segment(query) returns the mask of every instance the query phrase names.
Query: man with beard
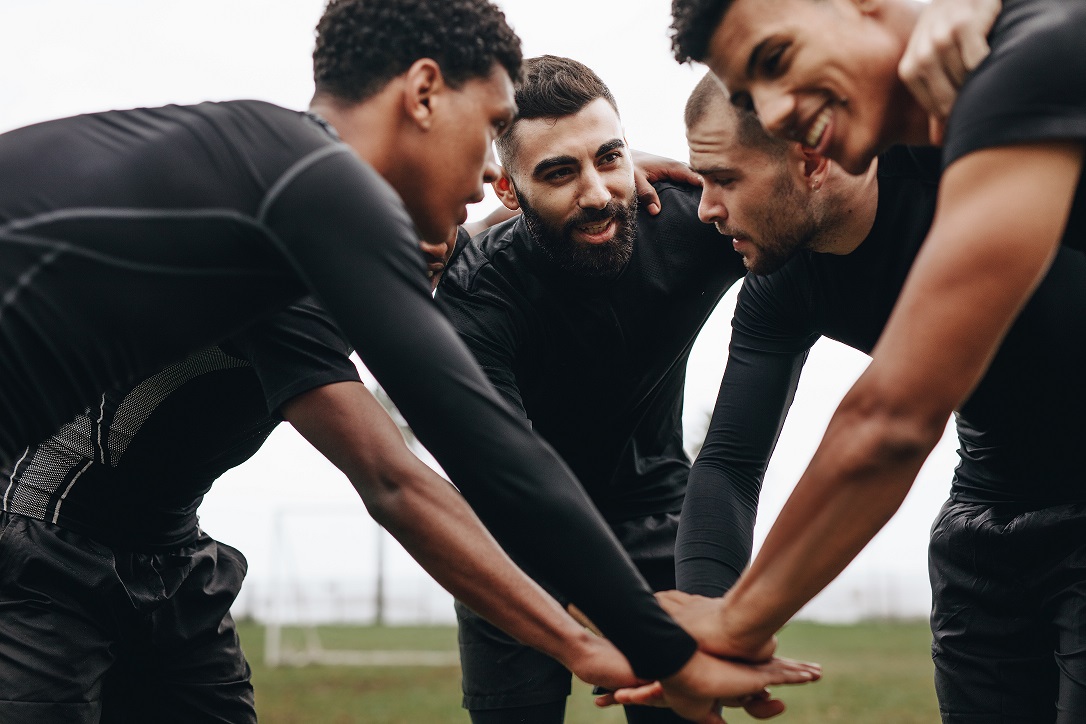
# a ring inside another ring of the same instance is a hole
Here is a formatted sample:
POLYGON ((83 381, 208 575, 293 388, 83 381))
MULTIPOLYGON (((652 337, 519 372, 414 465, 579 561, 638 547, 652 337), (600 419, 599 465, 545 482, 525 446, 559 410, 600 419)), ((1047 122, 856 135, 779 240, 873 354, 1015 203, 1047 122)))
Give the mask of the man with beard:
MULTIPOLYGON (((571 466, 650 586, 657 590, 674 588, 673 545, 689 467, 683 444, 681 420, 686 363, 695 338, 725 290, 744 274, 742 261, 712 228, 697 220, 698 189, 666 183, 657 184, 662 210, 655 218, 637 209, 630 156, 612 93, 590 69, 570 59, 545 56, 526 61, 524 80, 516 95, 519 116, 497 145, 504 172, 495 187, 504 204, 524 213, 475 237, 449 267, 436 296, 494 385, 571 466)), ((465 705, 476 724, 499 722, 561 722, 570 688, 570 675, 555 661, 514 642, 458 602, 465 705)), ((630 721, 674 721, 671 712, 635 708, 626 713, 630 721)), ((564 520, 555 517, 549 524, 561 529, 564 520)), ((584 567, 599 563, 586 556, 584 567)))

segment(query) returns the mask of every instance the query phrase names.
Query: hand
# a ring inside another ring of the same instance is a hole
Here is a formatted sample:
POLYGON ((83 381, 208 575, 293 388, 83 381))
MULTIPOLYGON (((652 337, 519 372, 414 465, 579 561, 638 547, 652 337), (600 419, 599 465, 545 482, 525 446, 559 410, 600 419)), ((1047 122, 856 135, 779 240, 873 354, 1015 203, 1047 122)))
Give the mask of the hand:
POLYGON ((751 716, 762 719, 772 717, 784 711, 784 703, 772 698, 765 687, 773 685, 806 683, 820 679, 821 671, 819 665, 776 658, 764 663, 748 664, 725 661, 698 652, 679 672, 665 680, 635 688, 620 689, 612 693, 597 698, 596 705, 627 704, 667 706, 683 717, 704 724, 724 724, 719 711, 724 706, 743 706, 751 716))
POLYGON ((769 661, 776 649, 776 636, 758 637, 740 636, 729 630, 723 598, 710 598, 673 590, 655 593, 658 601, 668 614, 697 641, 700 649, 717 656, 755 662, 769 661))
POLYGON ((628 687, 637 687, 650 683, 635 676, 630 664, 614 645, 602 637, 586 632, 585 637, 564 656, 562 663, 581 680, 594 685, 613 690, 628 687))
POLYGON ((636 190, 639 201, 649 214, 655 216, 660 212, 660 200, 651 183, 667 179, 675 182, 701 186, 701 177, 692 171, 686 164, 667 158, 631 149, 631 158, 634 165, 636 190))
POLYGON ((899 76, 912 93, 929 114, 929 133, 932 143, 941 144, 946 122, 958 92, 969 72, 976 68, 990 52, 986 38, 1002 7, 1001 0, 933 0, 921 13, 899 65, 899 76))

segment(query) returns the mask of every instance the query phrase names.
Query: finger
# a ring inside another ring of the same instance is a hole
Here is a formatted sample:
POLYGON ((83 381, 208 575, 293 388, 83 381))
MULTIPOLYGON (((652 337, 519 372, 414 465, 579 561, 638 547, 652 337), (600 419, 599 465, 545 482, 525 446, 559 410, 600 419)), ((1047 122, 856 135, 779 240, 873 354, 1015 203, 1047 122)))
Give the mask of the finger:
POLYGON ((616 705, 619 703, 615 700, 614 692, 609 692, 609 693, 597 696, 594 700, 595 705, 600 708, 604 708, 616 705))
POLYGON ((933 114, 929 115, 929 140, 932 145, 937 146, 942 146, 945 135, 946 123, 946 118, 933 114))
POLYGON ((664 696, 663 689, 659 682, 654 682, 647 685, 636 687, 619 689, 613 692, 612 696, 615 703, 627 704, 652 705, 659 702, 663 702, 664 696))
POLYGON ((650 215, 654 216, 658 214, 660 210, 660 201, 656 191, 650 182, 646 174, 639 170, 635 170, 635 185, 636 191, 640 204, 647 210, 650 215))
POLYGON ((758 719, 767 719, 781 714, 786 708, 784 702, 777 699, 768 698, 756 700, 749 702, 743 706, 744 710, 752 717, 758 719))
POLYGON ((959 37, 958 43, 961 54, 961 60, 966 72, 972 71, 987 57, 990 52, 990 48, 984 36, 979 34, 965 33, 959 37))

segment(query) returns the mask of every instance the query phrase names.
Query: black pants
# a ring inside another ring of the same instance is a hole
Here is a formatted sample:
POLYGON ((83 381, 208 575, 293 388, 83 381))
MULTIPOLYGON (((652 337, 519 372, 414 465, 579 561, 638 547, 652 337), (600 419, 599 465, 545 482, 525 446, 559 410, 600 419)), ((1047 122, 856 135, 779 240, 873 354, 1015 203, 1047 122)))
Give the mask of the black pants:
MULTIPOLYGON (((535 724, 562 722, 564 716, 564 702, 571 690, 571 674, 559 662, 532 648, 522 645, 457 601, 460 653, 463 676, 463 706, 471 711, 473 720, 480 724, 529 722, 535 724)), ((653 590, 668 590, 674 588, 674 547, 678 521, 678 513, 664 513, 612 525, 616 536, 653 590)), ((627 707, 627 719, 631 722, 686 722, 669 710, 646 707, 627 707)), ((585 560, 584 565, 591 566, 594 562, 585 560)))
POLYGON ((0 724, 122 723, 251 723, 256 721, 250 675, 229 611, 244 578, 246 563, 241 553, 202 534, 194 544, 164 553, 139 553, 111 548, 83 535, 23 516, 0 512, 0 724))
POLYGON ((1086 504, 1071 504, 1031 510, 1009 505, 988 505, 950 502, 944 506, 933 528, 929 554, 929 569, 933 592, 932 630, 936 688, 944 724, 1068 724, 1086 722, 1086 504))

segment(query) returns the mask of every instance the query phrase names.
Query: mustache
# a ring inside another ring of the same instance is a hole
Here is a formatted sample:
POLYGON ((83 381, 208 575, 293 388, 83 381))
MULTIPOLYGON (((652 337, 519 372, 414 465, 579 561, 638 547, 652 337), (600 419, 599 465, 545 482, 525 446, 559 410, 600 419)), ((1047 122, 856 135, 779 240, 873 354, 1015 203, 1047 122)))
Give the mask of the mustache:
POLYGON ((581 208, 565 225, 567 229, 603 221, 615 217, 620 216, 623 208, 612 198, 604 207, 596 209, 592 208, 581 208))

